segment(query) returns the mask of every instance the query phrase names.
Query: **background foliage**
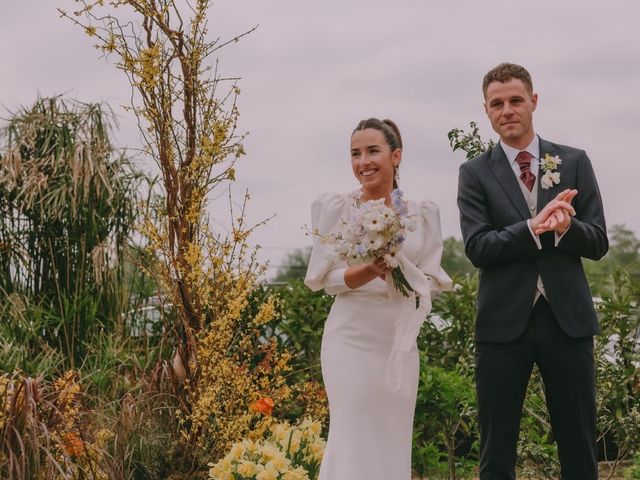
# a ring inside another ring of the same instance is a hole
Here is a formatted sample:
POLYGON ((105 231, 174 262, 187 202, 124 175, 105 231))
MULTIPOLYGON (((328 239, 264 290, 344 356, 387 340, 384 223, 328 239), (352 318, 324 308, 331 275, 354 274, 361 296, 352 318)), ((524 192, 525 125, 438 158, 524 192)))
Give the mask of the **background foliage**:
MULTIPOLYGON (((334 298, 309 291, 302 282, 310 250, 293 250, 270 285, 259 281, 264 272, 247 241, 255 226, 245 224, 245 206, 229 205, 230 231, 211 231, 205 210, 210 192, 229 189, 235 178, 234 164, 243 154, 243 134, 238 132, 237 85, 220 75, 211 54, 244 35, 227 40, 208 40, 207 15, 211 2, 200 0, 187 12, 172 0, 118 0, 112 3, 81 1, 74 15, 61 14, 83 29, 130 79, 134 113, 138 116, 145 145, 143 154, 157 162, 159 181, 139 171, 123 151, 116 149, 109 138, 114 123, 107 106, 58 98, 38 99, 34 105, 12 113, 0 138, 0 477, 14 479, 155 479, 208 478, 208 465, 224 459, 233 444, 266 438, 281 419, 294 424, 307 415, 327 424, 327 401, 322 384, 319 359, 323 325, 334 298), (114 7, 127 8, 138 21, 121 23, 114 7)), ((447 238, 442 266, 456 279, 456 289, 439 296, 419 338, 421 371, 414 435, 413 465, 416 473, 431 478, 472 478, 478 458, 475 413, 473 322, 478 279, 459 239, 447 238)), ((584 262, 597 302, 603 334, 596 341, 600 459, 609 464, 612 476, 628 460, 627 478, 640 478, 640 310, 640 241, 622 225, 610 229, 611 250, 601 263, 584 262)), ((535 373, 527 393, 518 452, 521 475, 532 479, 558 476, 557 456, 544 401, 544 385, 535 373)), ((454 128, 448 136, 452 149, 465 151, 468 158, 487 148, 473 122, 469 133, 454 128)), ((313 451, 312 478, 317 472, 318 450, 313 451)))

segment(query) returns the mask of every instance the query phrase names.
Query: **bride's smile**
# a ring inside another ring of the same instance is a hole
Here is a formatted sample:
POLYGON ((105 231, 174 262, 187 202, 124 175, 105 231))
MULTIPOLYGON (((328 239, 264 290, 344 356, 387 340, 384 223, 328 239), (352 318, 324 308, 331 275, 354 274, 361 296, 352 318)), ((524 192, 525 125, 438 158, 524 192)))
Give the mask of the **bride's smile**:
POLYGON ((401 150, 397 148, 392 150, 385 138, 384 133, 379 130, 371 128, 355 131, 351 139, 351 159, 353 173, 362 186, 363 200, 381 198, 389 198, 392 189, 395 170, 401 159, 401 150))

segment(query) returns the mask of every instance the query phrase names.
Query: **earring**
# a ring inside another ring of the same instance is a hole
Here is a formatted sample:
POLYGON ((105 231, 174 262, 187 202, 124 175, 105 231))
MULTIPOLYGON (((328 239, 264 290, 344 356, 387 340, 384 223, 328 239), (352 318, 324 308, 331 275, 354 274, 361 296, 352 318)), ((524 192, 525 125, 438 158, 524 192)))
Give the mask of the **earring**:
POLYGON ((397 165, 395 166, 394 167, 394 178, 397 184, 399 181, 399 169, 397 165))

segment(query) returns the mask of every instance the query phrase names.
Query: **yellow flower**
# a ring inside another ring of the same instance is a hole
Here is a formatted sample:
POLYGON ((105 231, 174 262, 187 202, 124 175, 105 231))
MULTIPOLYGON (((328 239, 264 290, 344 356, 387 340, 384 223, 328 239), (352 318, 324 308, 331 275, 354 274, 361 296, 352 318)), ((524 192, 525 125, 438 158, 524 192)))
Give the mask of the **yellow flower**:
POLYGON ((294 470, 288 470, 290 471, 284 473, 282 480, 309 480, 308 477, 307 472, 301 467, 299 467, 294 470))
POLYGON ((258 471, 257 465, 253 462, 246 460, 242 460, 237 467, 237 473, 245 477, 251 477, 255 475, 258 471))
POLYGON ((282 452, 278 448, 276 445, 270 442, 265 442, 261 450, 262 457, 268 462, 268 461, 278 457, 282 456, 282 452))
POLYGON ((218 461, 219 462, 213 466, 218 468, 221 472, 225 474, 230 475, 232 470, 233 465, 231 459, 226 457, 218 461))
POLYGON ((254 319, 254 323, 257 325, 262 325, 271 322, 275 318, 276 314, 276 297, 269 297, 260 307, 260 309, 254 319))
POLYGON ((256 480, 277 480, 278 478, 278 474, 276 471, 272 470, 265 469, 265 470, 259 472, 256 476, 256 480))
POLYGON ((259 444, 258 444, 252 440, 248 439, 246 439, 242 441, 242 445, 243 445, 247 453, 251 454, 258 453, 260 448, 259 444))
POLYGON ((310 418, 306 418, 300 426, 301 429, 306 430, 308 429, 313 435, 318 436, 320 435, 322 427, 321 426, 320 422, 311 420, 310 418))
POLYGON ((295 428, 290 430, 288 438, 285 439, 285 443, 283 445, 285 448, 289 444, 289 452, 293 453, 297 453, 300 449, 300 445, 302 442, 302 432, 295 428))
POLYGON ((232 480, 233 478, 231 472, 227 471, 218 464, 212 466, 209 470, 209 477, 215 480, 232 480))
POLYGON ((321 461, 324 453, 325 447, 325 443, 323 440, 319 440, 309 445, 309 450, 311 454, 313 460, 321 461))
POLYGON ((283 456, 279 456, 279 457, 274 458, 268 462, 267 463, 267 469, 271 468, 278 471, 281 471, 290 466, 290 460, 283 456))
POLYGON ((288 452, 292 454, 295 454, 299 452, 301 447, 301 442, 300 438, 296 438, 296 436, 292 437, 290 442, 289 444, 289 448, 288 452))
POLYGON ((288 438, 289 434, 289 426, 285 423, 281 423, 274 426, 272 430, 272 434, 274 438, 277 442, 281 444, 288 438))
POLYGON ((238 443, 234 444, 230 452, 229 453, 229 459, 239 459, 244 455, 245 451, 245 446, 241 443, 238 443))

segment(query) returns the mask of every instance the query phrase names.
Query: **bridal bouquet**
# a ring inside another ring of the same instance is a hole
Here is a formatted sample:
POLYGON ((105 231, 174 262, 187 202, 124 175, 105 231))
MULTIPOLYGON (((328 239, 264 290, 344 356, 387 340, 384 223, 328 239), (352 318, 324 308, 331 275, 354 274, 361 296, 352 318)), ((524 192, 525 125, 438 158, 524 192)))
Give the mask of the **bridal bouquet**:
POLYGON ((337 231, 323 238, 324 242, 332 247, 333 253, 337 258, 344 261, 349 265, 355 265, 372 262, 378 258, 383 258, 387 266, 392 269, 391 273, 394 288, 403 295, 407 296, 414 291, 403 273, 401 262, 396 256, 408 232, 415 230, 416 226, 414 217, 408 214, 407 205, 399 189, 394 189, 391 194, 391 207, 385 206, 384 199, 372 200, 359 203, 355 214, 348 219, 341 219, 337 231))

